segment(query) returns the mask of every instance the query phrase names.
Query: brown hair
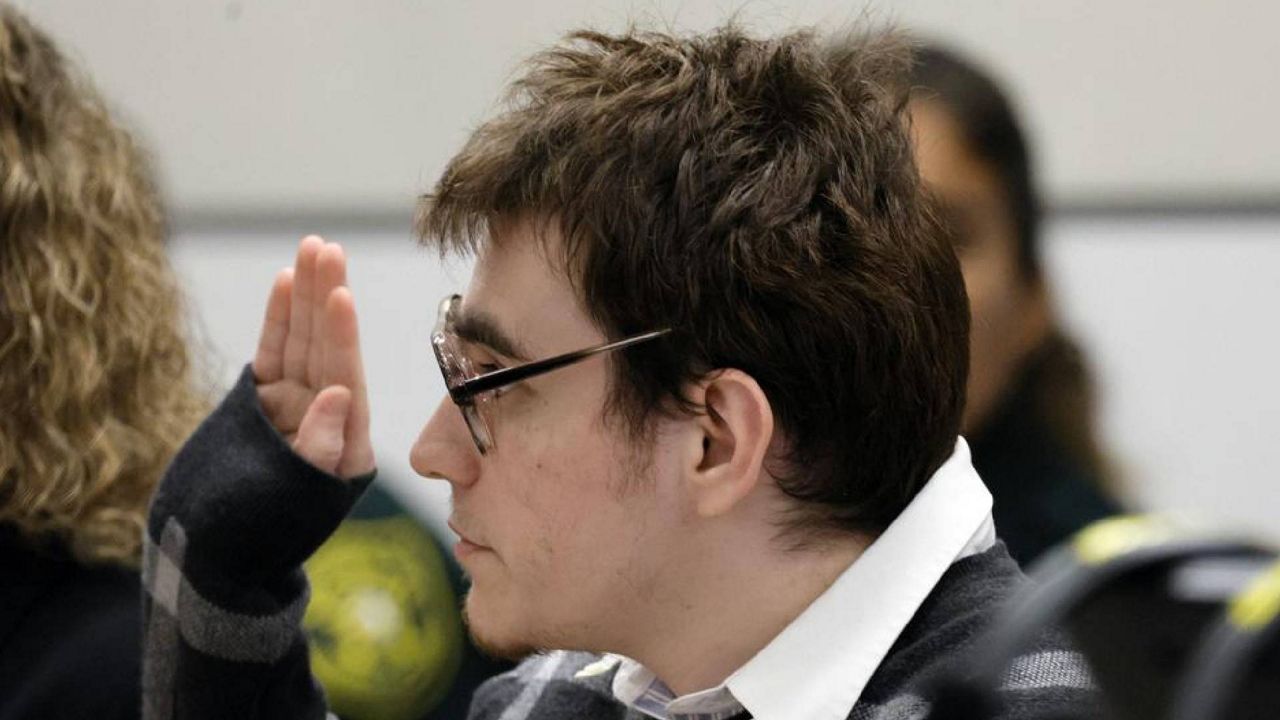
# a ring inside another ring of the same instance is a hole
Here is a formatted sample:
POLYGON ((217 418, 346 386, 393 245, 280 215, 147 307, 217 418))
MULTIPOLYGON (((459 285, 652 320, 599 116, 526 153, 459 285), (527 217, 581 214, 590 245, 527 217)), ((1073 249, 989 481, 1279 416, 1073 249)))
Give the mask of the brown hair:
POLYGON ((759 41, 730 26, 697 38, 633 31, 617 36, 585 31, 534 57, 513 88, 507 110, 478 129, 422 204, 419 227, 425 241, 453 250, 475 250, 494 221, 525 214, 559 224, 566 266, 594 322, 612 339, 659 327, 675 328, 672 336, 616 356, 613 408, 639 430, 654 409, 698 410, 682 399, 682 388, 719 368, 741 368, 763 387, 788 442, 790 466, 777 481, 799 503, 790 527, 876 532, 889 524, 952 450, 958 430, 967 366, 968 309, 957 260, 923 197, 902 118, 909 53, 892 33, 869 33, 824 46, 807 32, 759 41))
POLYGON ((164 251, 162 213, 146 162, 128 134, 112 121, 104 104, 87 80, 68 66, 51 40, 14 9, 0 4, 0 408, 0 522, 14 526, 33 543, 56 537, 79 561, 137 562, 147 501, 166 463, 206 409, 206 397, 195 389, 186 342, 182 303, 164 251))

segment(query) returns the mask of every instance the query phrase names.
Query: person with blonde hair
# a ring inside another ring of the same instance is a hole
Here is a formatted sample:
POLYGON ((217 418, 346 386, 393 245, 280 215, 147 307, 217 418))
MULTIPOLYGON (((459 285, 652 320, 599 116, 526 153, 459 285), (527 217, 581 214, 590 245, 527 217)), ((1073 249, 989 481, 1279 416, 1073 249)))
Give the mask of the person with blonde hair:
POLYGON ((53 41, 15 9, 0 4, 0 568, 0 718, 135 717, 139 714, 141 604, 138 573, 147 505, 165 465, 208 408, 188 348, 182 299, 165 251, 165 221, 145 153, 112 116, 89 80, 65 59, 53 41))

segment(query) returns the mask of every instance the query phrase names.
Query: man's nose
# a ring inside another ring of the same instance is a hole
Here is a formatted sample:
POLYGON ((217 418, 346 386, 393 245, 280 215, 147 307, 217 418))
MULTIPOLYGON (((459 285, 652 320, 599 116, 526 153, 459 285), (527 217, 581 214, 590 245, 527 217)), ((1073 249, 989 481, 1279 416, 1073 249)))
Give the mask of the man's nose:
POLYGON ((410 453, 410 463, 415 472, 424 477, 442 479, 457 487, 465 487, 475 482, 479 468, 479 455, 459 409, 447 396, 440 403, 421 431, 410 453))

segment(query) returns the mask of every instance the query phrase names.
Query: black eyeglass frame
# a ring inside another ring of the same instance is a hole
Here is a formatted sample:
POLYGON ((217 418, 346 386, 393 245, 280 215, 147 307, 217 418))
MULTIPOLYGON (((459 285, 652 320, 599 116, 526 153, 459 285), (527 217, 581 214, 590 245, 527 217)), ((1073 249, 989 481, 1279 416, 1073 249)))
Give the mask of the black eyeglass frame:
POLYGON ((452 341, 461 339, 451 329, 456 309, 462 299, 460 295, 454 294, 443 299, 439 306, 437 321, 431 336, 431 343, 451 400, 460 408, 479 451, 484 454, 495 446, 488 424, 480 414, 476 404, 483 394, 580 362, 594 356, 619 350, 658 338, 671 332, 670 328, 646 332, 611 342, 480 374, 474 373, 466 356, 449 347, 452 341))

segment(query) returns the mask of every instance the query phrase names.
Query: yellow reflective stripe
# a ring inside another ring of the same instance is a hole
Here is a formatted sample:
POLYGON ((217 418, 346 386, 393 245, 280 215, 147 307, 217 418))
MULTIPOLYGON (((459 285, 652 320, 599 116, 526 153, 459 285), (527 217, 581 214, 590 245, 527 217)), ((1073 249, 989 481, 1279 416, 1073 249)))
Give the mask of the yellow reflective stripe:
POLYGON ((1244 631, 1254 631, 1270 623, 1280 612, 1280 563, 1276 563, 1253 579, 1246 588, 1231 601, 1228 611, 1228 619, 1233 624, 1244 631))
POLYGON ((1077 533, 1071 544, 1080 563, 1087 565, 1098 565, 1135 550, 1155 545, 1168 540, 1178 534, 1172 524, 1165 519, 1155 516, 1131 515, 1105 519, 1094 523, 1077 533))

